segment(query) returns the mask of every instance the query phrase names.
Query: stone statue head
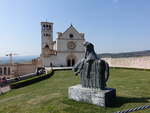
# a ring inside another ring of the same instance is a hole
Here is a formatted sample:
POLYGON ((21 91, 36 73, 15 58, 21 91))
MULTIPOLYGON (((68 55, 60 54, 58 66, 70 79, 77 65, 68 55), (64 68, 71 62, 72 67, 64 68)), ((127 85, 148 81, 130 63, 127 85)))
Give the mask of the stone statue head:
POLYGON ((88 42, 84 42, 84 44, 83 44, 86 49, 86 51, 91 52, 94 50, 94 45, 92 43, 88 42))
POLYGON ((83 44, 85 48, 85 59, 91 60, 92 58, 92 60, 97 59, 97 56, 94 49, 94 45, 92 43, 88 42, 84 42, 84 44, 83 44))

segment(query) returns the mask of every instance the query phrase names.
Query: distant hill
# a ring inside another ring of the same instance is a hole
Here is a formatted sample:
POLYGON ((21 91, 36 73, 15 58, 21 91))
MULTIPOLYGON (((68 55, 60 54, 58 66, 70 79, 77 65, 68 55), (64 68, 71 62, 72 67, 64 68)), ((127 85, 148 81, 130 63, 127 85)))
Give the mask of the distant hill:
MULTIPOLYGON (((110 58, 121 58, 134 57, 149 56, 150 56, 150 50, 146 50, 144 51, 140 51, 132 52, 118 53, 106 53, 98 54, 98 56, 102 58, 107 58, 105 57, 110 58)), ((38 56, 14 56, 13 58, 13 62, 16 63, 20 63, 30 61, 33 59, 40 57, 38 56)), ((4 64, 9 63, 9 57, 5 56, 6 57, 0 57, 0 63, 4 64)))
POLYGON ((104 58, 106 57, 111 58, 120 58, 133 57, 137 57, 146 56, 150 56, 150 50, 146 50, 144 51, 140 51, 132 52, 118 53, 106 53, 98 54, 99 57, 104 58))
MULTIPOLYGON (((20 63, 30 61, 33 59, 40 57, 38 56, 14 56, 13 58, 13 62, 16 63, 20 63)), ((9 63, 10 60, 8 56, 4 56, 6 57, 0 57, 0 63, 5 64, 9 63)))

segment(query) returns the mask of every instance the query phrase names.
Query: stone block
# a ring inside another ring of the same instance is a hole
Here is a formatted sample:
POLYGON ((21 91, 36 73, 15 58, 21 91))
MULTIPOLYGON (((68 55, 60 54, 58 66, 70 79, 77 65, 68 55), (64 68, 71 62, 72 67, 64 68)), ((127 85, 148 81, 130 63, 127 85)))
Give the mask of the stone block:
POLYGON ((0 86, 0 94, 6 93, 7 92, 11 90, 10 86, 8 85, 3 87, 0 86))
POLYGON ((68 92, 69 99, 72 99, 76 101, 90 103, 90 104, 94 104, 98 106, 106 107, 110 107, 114 105, 116 97, 116 89, 112 88, 107 88, 104 90, 100 90, 88 88, 84 88, 80 85, 74 85, 76 86, 69 87, 68 92))

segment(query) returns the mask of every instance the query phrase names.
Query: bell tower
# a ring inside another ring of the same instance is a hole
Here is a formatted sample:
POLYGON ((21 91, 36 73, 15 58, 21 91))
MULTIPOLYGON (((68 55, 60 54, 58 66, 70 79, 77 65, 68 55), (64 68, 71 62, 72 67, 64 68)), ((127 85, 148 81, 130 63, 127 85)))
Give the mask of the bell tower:
POLYGON ((41 22, 41 39, 42 45, 41 43, 42 55, 45 51, 45 49, 49 50, 53 50, 53 23, 49 22, 41 22))

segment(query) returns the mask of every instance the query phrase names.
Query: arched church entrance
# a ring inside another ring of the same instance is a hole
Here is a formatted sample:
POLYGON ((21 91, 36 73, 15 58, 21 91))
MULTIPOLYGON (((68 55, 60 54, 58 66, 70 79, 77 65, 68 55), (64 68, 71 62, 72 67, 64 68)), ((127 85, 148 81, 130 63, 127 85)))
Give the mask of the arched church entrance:
POLYGON ((67 66, 70 67, 75 65, 76 58, 75 55, 71 55, 73 54, 69 55, 68 54, 67 61, 67 66))

